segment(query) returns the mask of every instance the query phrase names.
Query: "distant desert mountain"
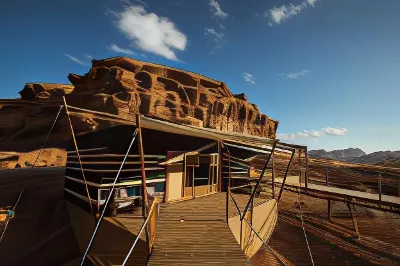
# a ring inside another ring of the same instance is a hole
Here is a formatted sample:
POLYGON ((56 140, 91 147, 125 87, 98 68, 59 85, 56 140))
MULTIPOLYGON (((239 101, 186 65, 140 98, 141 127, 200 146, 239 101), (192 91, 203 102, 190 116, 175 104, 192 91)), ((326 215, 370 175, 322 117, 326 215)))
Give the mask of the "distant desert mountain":
POLYGON ((400 168, 400 158, 399 160, 393 159, 389 159, 382 162, 376 163, 374 165, 382 166, 386 167, 395 168, 400 168))
POLYGON ((329 152, 324 150, 325 149, 315 150, 310 150, 308 153, 309 156, 315 158, 319 158, 332 159, 341 161, 352 162, 357 159, 363 156, 367 155, 365 152, 358 148, 347 148, 349 149, 338 150, 334 150, 329 152))
POLYGON ((386 161, 399 160, 400 160, 400 151, 378 151, 380 152, 376 152, 357 158, 358 159, 354 162, 358 163, 371 164, 375 164, 386 161))
POLYGON ((369 154, 367 154, 359 148, 350 148, 346 149, 329 151, 330 152, 323 150, 325 149, 315 150, 310 150, 308 153, 309 156, 313 158, 318 158, 331 159, 335 160, 355 163, 370 164, 378 164, 383 166, 386 165, 393 165, 391 164, 397 165, 400 160, 400 151, 380 151, 369 154))

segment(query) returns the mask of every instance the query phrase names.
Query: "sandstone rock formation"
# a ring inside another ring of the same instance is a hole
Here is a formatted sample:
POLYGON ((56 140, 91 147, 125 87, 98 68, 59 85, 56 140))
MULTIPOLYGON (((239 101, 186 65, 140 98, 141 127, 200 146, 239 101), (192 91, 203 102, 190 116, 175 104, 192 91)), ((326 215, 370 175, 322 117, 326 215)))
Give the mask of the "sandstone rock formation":
MULTIPOLYGON (((73 85, 28 83, 20 92, 21 99, 11 100, 0 100, 0 151, 6 142, 23 141, 39 136, 43 137, 49 129, 57 113, 59 106, 63 104, 62 96, 66 97, 68 104, 77 107, 114 114, 122 118, 129 118, 138 113, 151 117, 176 123, 265 137, 275 138, 278 122, 261 113, 255 104, 248 103, 245 93, 233 95, 224 82, 217 81, 198 74, 165 66, 140 61, 123 57, 116 57, 102 60, 92 60, 92 67, 86 75, 69 74, 68 78, 73 85)), ((99 125, 99 121, 87 115, 78 113, 72 117, 74 126, 79 133, 87 132, 112 125, 112 121, 99 125)), ((52 135, 53 139, 64 140, 70 137, 69 126, 63 111, 52 135)))
POLYGON ((98 61, 92 60, 93 66, 88 73, 83 76, 70 74, 68 78, 75 87, 74 91, 69 95, 73 102, 87 102, 87 108, 100 111, 106 111, 125 117, 138 112, 144 115, 183 124, 188 124, 200 127, 204 127, 265 137, 274 138, 278 123, 260 112, 255 104, 248 103, 246 94, 233 95, 225 83, 211 79, 201 75, 164 66, 147 63, 123 57, 118 57, 98 61))

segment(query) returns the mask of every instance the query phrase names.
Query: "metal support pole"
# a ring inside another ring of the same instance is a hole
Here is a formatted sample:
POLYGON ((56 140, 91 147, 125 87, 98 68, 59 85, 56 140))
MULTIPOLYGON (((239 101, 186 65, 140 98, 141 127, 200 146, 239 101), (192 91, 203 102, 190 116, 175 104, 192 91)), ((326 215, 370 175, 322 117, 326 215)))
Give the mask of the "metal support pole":
POLYGON ((328 171, 329 170, 325 169, 326 179, 326 186, 329 186, 329 180, 328 177, 329 179, 328 171))
POLYGON ((287 176, 289 169, 295 153, 295 149, 294 149, 291 156, 290 160, 287 166, 285 174, 282 182, 280 191, 278 197, 278 202, 279 202, 282 195, 283 191, 287 176))
MULTIPOLYGON (((222 146, 226 149, 228 156, 228 179, 226 195, 226 219, 227 225, 229 222, 229 199, 230 195, 231 179, 231 170, 230 153, 228 147, 226 147, 222 146)), ((223 163, 223 160, 221 160, 221 163, 223 163)), ((222 169, 222 164, 221 167, 222 169)), ((223 146, 223 143, 222 144, 223 146)))
POLYGON ((379 172, 378 177, 378 181, 379 197, 379 201, 383 200, 382 199, 382 184, 381 179, 381 175, 379 172))
POLYGON ((272 197, 274 200, 275 196, 275 156, 273 153, 272 158, 272 188, 271 186, 272 190, 272 197))
POLYGON ((134 141, 138 132, 136 129, 133 135, 132 140, 129 146, 125 156, 122 162, 118 172, 112 184, 112 186, 108 196, 104 204, 104 207, 95 227, 91 238, 89 242, 85 252, 82 258, 81 263, 80 265, 83 266, 86 258, 89 253, 90 250, 93 242, 96 236, 101 223, 105 214, 107 208, 111 199, 114 189, 115 191, 115 186, 117 182, 122 169, 127 159, 134 141))
MULTIPOLYGON (((275 148, 278 141, 276 140, 275 140, 271 151, 266 161, 259 178, 254 188, 253 189, 251 196, 248 202, 247 203, 242 215, 241 219, 245 219, 244 218, 252 200, 253 199, 258 188, 261 183, 262 179, 267 168, 269 162, 273 153, 274 153, 275 148)), ((293 154, 292 153, 292 157, 291 160, 293 158, 293 154)))
POLYGON ((306 168, 306 178, 305 185, 306 189, 308 188, 309 176, 309 172, 308 157, 308 151, 306 147, 305 152, 306 168))

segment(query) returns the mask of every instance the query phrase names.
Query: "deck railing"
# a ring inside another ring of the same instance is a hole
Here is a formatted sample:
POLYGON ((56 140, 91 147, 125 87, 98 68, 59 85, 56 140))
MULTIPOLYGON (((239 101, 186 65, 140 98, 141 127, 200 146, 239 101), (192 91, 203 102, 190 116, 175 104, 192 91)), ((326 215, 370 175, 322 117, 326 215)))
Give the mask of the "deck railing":
MULTIPOLYGON (((233 201, 235 208, 235 212, 232 216, 238 215, 240 218, 240 248, 244 251, 246 247, 245 246, 243 236, 244 232, 243 231, 243 222, 249 226, 246 230, 250 230, 250 234, 246 234, 250 237, 253 233, 262 243, 279 262, 284 265, 294 265, 291 263, 272 248, 268 244, 259 234, 245 216, 243 216, 243 211, 241 211, 239 204, 235 198, 232 194, 233 194, 231 190, 241 190, 240 194, 244 194, 250 196, 251 194, 251 189, 246 189, 251 187, 249 184, 244 186, 236 187, 232 188, 227 191, 228 197, 233 201)), ((254 207, 256 207, 254 203, 250 203, 249 209, 250 219, 252 219, 252 215, 254 207)))
POLYGON ((127 262, 142 234, 145 229, 147 229, 148 234, 149 254, 151 251, 154 243, 156 228, 157 221, 159 213, 159 208, 160 200, 157 198, 155 198, 151 206, 150 210, 146 219, 140 229, 135 240, 125 258, 122 264, 122 266, 126 265, 127 262))
POLYGON ((400 171, 396 171, 396 169, 373 169, 373 167, 370 169, 362 165, 358 166, 355 164, 350 167, 336 168, 323 165, 312 165, 309 167, 308 180, 311 183, 359 191, 377 194, 381 197, 383 195, 400 196, 400 171))

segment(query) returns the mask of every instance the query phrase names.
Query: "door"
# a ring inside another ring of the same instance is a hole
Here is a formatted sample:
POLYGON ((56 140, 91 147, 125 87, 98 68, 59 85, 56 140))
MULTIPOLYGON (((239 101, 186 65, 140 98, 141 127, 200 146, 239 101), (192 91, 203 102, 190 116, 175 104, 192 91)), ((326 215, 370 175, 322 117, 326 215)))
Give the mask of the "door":
POLYGON ((183 169, 183 165, 181 164, 175 164, 173 165, 168 165, 167 168, 167 192, 168 190, 167 201, 169 201, 174 200, 182 198, 182 187, 183 183, 182 181, 183 169))

